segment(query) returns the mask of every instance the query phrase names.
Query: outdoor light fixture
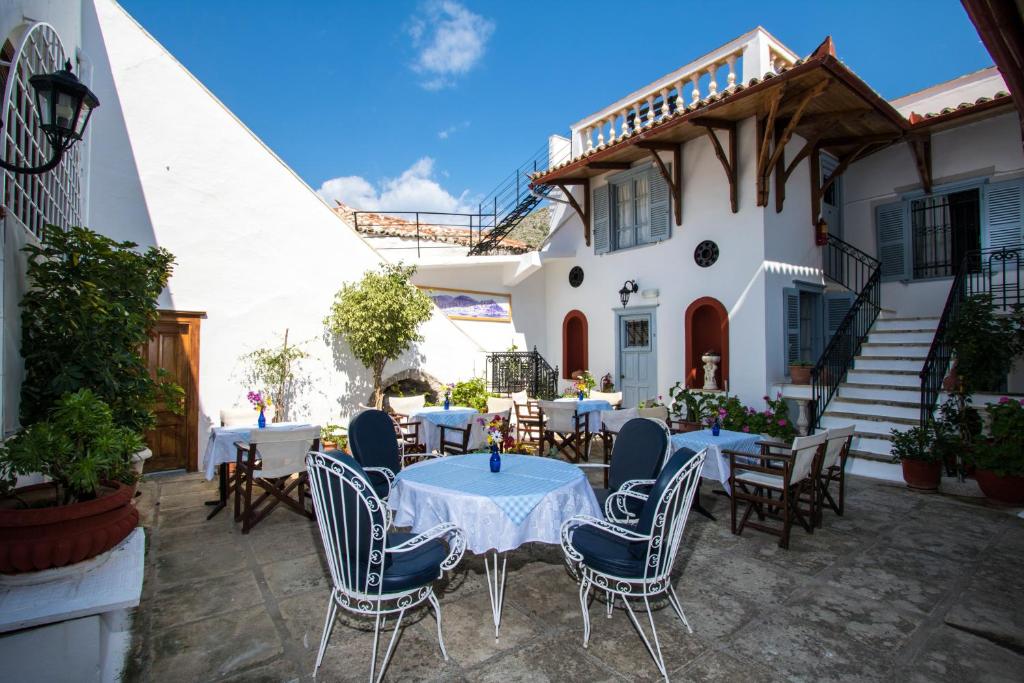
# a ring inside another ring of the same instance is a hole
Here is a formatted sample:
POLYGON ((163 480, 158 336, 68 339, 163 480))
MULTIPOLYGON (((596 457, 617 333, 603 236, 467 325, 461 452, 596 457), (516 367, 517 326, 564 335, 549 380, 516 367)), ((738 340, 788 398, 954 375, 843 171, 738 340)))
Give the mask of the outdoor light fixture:
POLYGON ((639 289, 635 280, 627 280, 619 291, 620 300, 624 309, 627 305, 631 294, 636 293, 639 289))
POLYGON ((40 174, 50 171, 59 164, 65 152, 76 142, 81 140, 92 111, 100 105, 98 99, 72 72, 71 62, 67 61, 63 70, 48 74, 33 75, 29 81, 35 91, 37 108, 43 130, 53 150, 53 158, 39 166, 19 166, 0 159, 0 168, 16 173, 31 174, 40 174))

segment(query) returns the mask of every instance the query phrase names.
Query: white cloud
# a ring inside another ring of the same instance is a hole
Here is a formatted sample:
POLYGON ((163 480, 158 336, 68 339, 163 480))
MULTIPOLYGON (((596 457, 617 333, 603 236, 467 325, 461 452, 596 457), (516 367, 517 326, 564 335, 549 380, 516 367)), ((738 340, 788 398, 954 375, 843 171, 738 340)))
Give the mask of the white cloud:
POLYGON ((437 132, 438 139, 446 140, 455 133, 470 126, 470 121, 464 121, 460 123, 451 125, 437 132))
POLYGON ((361 176, 342 176, 324 181, 317 193, 332 205, 338 200, 355 209, 377 211, 430 211, 459 213, 474 212, 476 208, 467 190, 456 196, 444 189, 434 178, 434 160, 430 157, 423 157, 395 178, 385 178, 376 186, 361 176))
POLYGON ((421 86, 428 90, 438 90, 453 85, 456 77, 463 75, 473 68, 484 54, 487 42, 495 29, 494 22, 470 11, 456 0, 429 0, 423 6, 421 14, 411 19, 408 32, 417 55, 411 68, 424 76, 421 86))

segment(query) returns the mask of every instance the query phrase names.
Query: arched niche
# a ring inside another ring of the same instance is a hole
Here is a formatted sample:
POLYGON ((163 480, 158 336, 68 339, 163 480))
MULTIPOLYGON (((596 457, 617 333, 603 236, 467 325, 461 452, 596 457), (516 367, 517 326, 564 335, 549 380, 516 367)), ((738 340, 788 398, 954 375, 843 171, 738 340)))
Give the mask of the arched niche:
POLYGON ((724 389, 729 377, 729 342, 728 313, 720 301, 711 297, 702 297, 692 302, 685 311, 685 386, 692 388, 703 388, 704 380, 702 355, 709 350, 717 351, 721 356, 721 360, 716 377, 720 388, 724 389))
POLYGON ((562 328, 562 378, 571 379, 574 372, 589 369, 588 348, 588 324, 586 316, 580 310, 571 310, 564 318, 562 328))

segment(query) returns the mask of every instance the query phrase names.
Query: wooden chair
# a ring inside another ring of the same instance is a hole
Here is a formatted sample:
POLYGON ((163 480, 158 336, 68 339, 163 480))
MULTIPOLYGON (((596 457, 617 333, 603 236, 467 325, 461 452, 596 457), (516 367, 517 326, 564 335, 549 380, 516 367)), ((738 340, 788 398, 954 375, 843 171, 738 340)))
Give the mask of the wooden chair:
POLYGON ((413 412, 422 409, 425 405, 425 394, 408 397, 387 396, 387 401, 391 415, 395 422, 396 436, 399 439, 403 457, 407 454, 420 454, 425 453, 426 449, 420 438, 420 421, 411 421, 410 417, 413 412))
POLYGON ((538 408, 541 425, 540 451, 545 451, 545 443, 549 443, 561 453, 565 453, 570 460, 576 463, 589 460, 589 452, 591 436, 587 414, 578 412, 576 401, 538 401, 538 408))
POLYGON ((220 423, 222 427, 251 426, 256 426, 258 415, 258 411, 254 411, 251 407, 235 407, 220 411, 220 423))
POLYGON ((443 455, 453 455, 481 451, 487 449, 486 438, 487 425, 495 418, 501 418, 503 422, 502 433, 502 440, 509 434, 510 410, 499 412, 491 412, 474 415, 464 428, 440 425, 440 450, 443 455))
POLYGON ((515 407, 516 424, 515 428, 516 440, 523 443, 539 444, 542 438, 540 412, 536 401, 516 402, 515 407))
POLYGON ((305 457, 311 451, 318 451, 320 446, 320 426, 293 429, 261 430, 252 434, 248 443, 236 441, 235 520, 243 522, 242 533, 246 534, 279 504, 283 504, 294 512, 312 519, 312 512, 306 510, 305 501, 308 491, 308 481, 305 469, 305 457), (252 494, 254 483, 264 491, 254 502, 252 494))
POLYGON ((638 409, 633 408, 628 409, 601 411, 602 425, 600 435, 604 453, 604 463, 606 467, 604 474, 604 483, 606 489, 609 485, 609 475, 607 467, 610 462, 614 441, 624 425, 631 420, 639 417, 638 409))
POLYGON ((820 524, 820 514, 826 502, 836 514, 842 516, 844 512, 845 484, 845 474, 846 464, 854 434, 855 426, 849 425, 844 427, 827 430, 827 444, 820 474, 818 491, 819 495, 818 507, 820 524), (838 490, 835 497, 831 496, 830 487, 833 482, 837 483, 838 490))
POLYGON ((492 396, 487 398, 487 412, 492 413, 512 412, 515 405, 515 400, 510 397, 496 397, 492 396))
MULTIPOLYGON (((755 455, 723 449, 730 461, 731 517, 732 533, 738 535, 748 526, 780 537, 779 547, 788 548, 792 523, 796 521, 809 533, 813 533, 817 513, 817 488, 828 434, 823 432, 816 435, 796 438, 786 452, 755 455), (781 528, 762 523, 768 516, 782 520, 781 528), (742 517, 737 524, 738 505, 742 502, 747 503, 742 517), (750 515, 757 512, 758 521, 750 521, 750 515), (805 510, 800 507, 805 502, 809 505, 805 510), (752 459, 761 464, 749 464, 752 459)), ((777 443, 773 448, 783 448, 777 443)))
POLYGON ((589 395, 589 398, 607 401, 611 406, 613 410, 621 408, 623 397, 623 392, 602 392, 592 390, 589 395))

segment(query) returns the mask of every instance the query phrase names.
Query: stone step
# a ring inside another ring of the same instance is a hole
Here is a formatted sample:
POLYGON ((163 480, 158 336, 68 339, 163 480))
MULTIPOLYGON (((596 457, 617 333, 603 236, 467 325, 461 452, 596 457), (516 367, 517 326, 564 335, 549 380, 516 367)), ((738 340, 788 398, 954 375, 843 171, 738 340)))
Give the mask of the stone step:
POLYGON ((853 448, 851 444, 850 457, 859 459, 885 463, 891 463, 892 461, 891 454, 887 453, 883 454, 853 448))
POLYGON ((867 341, 870 344, 911 343, 931 344, 935 334, 935 330, 878 330, 873 328, 870 332, 867 341))
POLYGON ((935 317, 902 317, 888 316, 883 314, 879 316, 873 326, 873 330, 881 331, 884 330, 920 330, 924 329, 934 331, 938 327, 939 318, 935 317))
POLYGON ((837 412, 863 416, 870 418, 877 418, 888 419, 895 418, 911 420, 918 419, 920 412, 919 404, 915 402, 904 402, 873 399, 854 398, 835 396, 829 404, 827 412, 837 412))
POLYGON ((927 356, 930 346, 930 340, 926 343, 899 343, 895 342, 879 343, 866 342, 861 347, 861 355, 875 357, 887 357, 918 358, 923 360, 927 356))
POLYGON ((862 355, 855 358, 854 366, 853 370, 880 371, 898 371, 918 373, 921 369, 923 364, 923 359, 917 358, 907 358, 898 356, 882 357, 875 356, 871 357, 862 355))
POLYGON ((893 429, 904 431, 919 423, 919 419, 889 418, 828 410, 822 415, 821 428, 840 427, 853 424, 858 434, 887 435, 893 429))
POLYGON ((847 383, 854 385, 878 385, 920 388, 920 379, 917 371, 909 371, 895 370, 891 371, 881 370, 869 370, 851 369, 847 375, 847 383))
POLYGON ((851 444, 851 450, 856 450, 869 453, 880 456, 891 457, 891 447, 892 445, 890 436, 886 434, 885 438, 879 438, 873 435, 863 435, 855 434, 854 440, 851 444))
POLYGON ((879 384, 869 384, 845 382, 838 387, 837 396, 841 398, 846 398, 888 401, 917 405, 920 399, 920 386, 906 386, 879 384))

